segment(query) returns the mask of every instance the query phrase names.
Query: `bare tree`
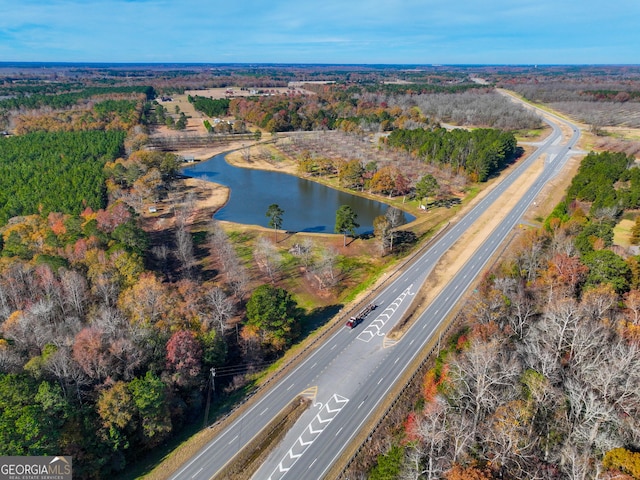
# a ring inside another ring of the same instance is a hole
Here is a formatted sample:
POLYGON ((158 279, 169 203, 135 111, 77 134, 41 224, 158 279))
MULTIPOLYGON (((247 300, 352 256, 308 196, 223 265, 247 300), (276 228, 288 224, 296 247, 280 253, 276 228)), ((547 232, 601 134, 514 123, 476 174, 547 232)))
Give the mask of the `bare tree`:
POLYGON ((91 379, 88 377, 80 366, 72 357, 70 349, 65 347, 59 349, 48 357, 43 368, 53 375, 58 381, 64 392, 68 395, 70 389, 74 387, 78 400, 82 401, 82 389, 92 383, 91 379))
POLYGON ((146 359, 146 356, 143 349, 138 346, 135 342, 125 336, 112 339, 109 345, 108 352, 110 356, 110 375, 114 378, 122 377, 126 382, 134 378, 136 370, 141 366, 146 359))
POLYGON ((165 244, 160 245, 152 247, 151 251, 155 258, 161 265, 162 272, 166 275, 168 271, 167 259, 168 259, 170 252, 170 248, 165 244))
POLYGON ((338 255, 337 251, 331 248, 321 249, 318 258, 312 268, 310 273, 314 276, 318 283, 319 289, 325 289, 336 285, 339 278, 339 272, 337 267, 338 255))
POLYGON ((625 313, 625 318, 632 324, 636 326, 640 326, 640 290, 630 290, 624 297, 626 309, 624 313, 625 313))
POLYGON ((433 480, 441 478, 443 473, 450 467, 451 459, 450 450, 451 428, 448 422, 451 408, 442 397, 436 397, 435 401, 428 405, 425 409, 419 423, 418 431, 420 438, 420 442, 414 442, 414 446, 410 448, 408 456, 404 463, 404 471, 411 471, 413 475, 403 477, 408 478, 433 480))
POLYGON ((515 398, 516 391, 514 385, 520 370, 519 362, 515 356, 501 350, 499 338, 495 337, 485 343, 476 340, 472 342, 468 350, 451 362, 451 381, 455 388, 454 401, 458 408, 469 414, 472 419, 471 432, 476 436, 479 423, 502 402, 506 402, 515 398))
POLYGON ((182 272, 186 278, 191 278, 192 272, 195 262, 193 243, 194 242, 185 222, 176 222, 176 231, 175 235, 176 241, 176 255, 182 266, 182 272))
POLYGON ((205 294, 206 301, 211 310, 210 317, 212 322, 220 333, 224 333, 227 327, 227 323, 231 317, 235 314, 235 305, 232 300, 228 297, 222 289, 218 287, 211 288, 205 294))
POLYGON ((2 321, 6 320, 12 311, 10 305, 6 287, 2 283, 0 278, 0 320, 2 321))
POLYGON ((92 287, 95 294, 102 298, 104 306, 113 306, 116 304, 120 289, 118 282, 113 272, 106 271, 99 274, 94 278, 92 287))
POLYGON ((569 480, 587 480, 600 478, 600 462, 595 462, 588 452, 578 448, 574 444, 566 443, 562 449, 561 454, 561 466, 563 472, 569 480))
POLYGON ((613 313, 618 301, 618 296, 609 284, 603 284, 596 287, 585 290, 582 296, 580 307, 582 315, 587 319, 593 321, 599 321, 605 318, 610 318, 609 316, 613 313))
POLYGON ((62 286, 64 293, 65 302, 76 315, 82 316, 85 310, 85 306, 87 299, 87 284, 85 278, 77 272, 73 270, 63 270, 60 274, 62 286))
POLYGON ((311 238, 306 237, 303 240, 301 245, 299 258, 300 258, 305 269, 309 268, 312 262, 315 248, 315 243, 311 238))
POLYGON ((246 294, 247 294, 250 280, 249 274, 246 268, 242 265, 238 263, 239 264, 235 265, 228 275, 228 283, 233 293, 238 299, 242 301, 246 294))
POLYGON ((254 252, 254 257, 259 268, 274 282, 282 267, 282 256, 278 251, 275 245, 270 240, 265 237, 259 237, 255 243, 254 252))
POLYGON ((395 207, 389 207, 386 212, 385 215, 389 223, 388 239, 389 243, 389 248, 392 252, 393 246, 395 234, 394 229, 400 226, 405 222, 405 218, 403 212, 395 207))
POLYGON ((509 314, 507 319, 513 331, 518 338, 522 339, 526 330, 534 317, 536 316, 538 311, 535 299, 532 292, 528 291, 525 287, 520 286, 517 292, 511 296, 510 314, 509 314))
POLYGON ((38 317, 28 311, 16 311, 11 316, 7 322, 5 322, 2 329, 4 337, 14 342, 16 348, 23 353, 37 354, 46 343, 47 338, 50 334, 49 326, 42 324, 38 325, 38 317))

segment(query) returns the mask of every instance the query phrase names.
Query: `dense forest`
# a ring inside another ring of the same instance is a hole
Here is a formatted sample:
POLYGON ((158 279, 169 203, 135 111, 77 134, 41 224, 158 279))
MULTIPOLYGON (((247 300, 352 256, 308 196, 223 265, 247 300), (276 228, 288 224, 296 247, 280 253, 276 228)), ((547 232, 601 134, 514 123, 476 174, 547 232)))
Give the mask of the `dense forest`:
POLYGON ((81 100, 88 99, 95 96, 111 94, 135 94, 140 93, 145 95, 147 99, 152 99, 155 95, 153 88, 148 86, 140 87, 93 87, 82 89, 76 92, 48 94, 38 93, 33 93, 17 95, 11 98, 0 100, 0 110, 15 110, 26 109, 30 110, 45 107, 49 107, 59 109, 73 106, 81 100))
POLYGON ((39 213, 46 215, 51 212, 58 212, 79 214, 82 209, 89 207, 96 210, 106 206, 106 192, 103 171, 106 162, 115 160, 123 151, 124 131, 87 131, 82 132, 34 133, 16 137, 0 138, 0 225, 5 225, 10 217, 39 213))
POLYGON ((475 129, 470 131, 461 129, 454 129, 450 131, 443 128, 431 129, 395 130, 387 137, 386 141, 390 146, 404 149, 414 153, 425 162, 429 163, 450 165, 454 171, 463 170, 474 181, 485 181, 492 175, 500 171, 513 159, 517 151, 517 146, 515 138, 511 133, 490 129, 475 129))
POLYGON ((196 95, 194 96, 188 95, 188 101, 193 104, 195 109, 204 113, 210 117, 218 117, 227 115, 229 109, 230 99, 213 99, 196 95))

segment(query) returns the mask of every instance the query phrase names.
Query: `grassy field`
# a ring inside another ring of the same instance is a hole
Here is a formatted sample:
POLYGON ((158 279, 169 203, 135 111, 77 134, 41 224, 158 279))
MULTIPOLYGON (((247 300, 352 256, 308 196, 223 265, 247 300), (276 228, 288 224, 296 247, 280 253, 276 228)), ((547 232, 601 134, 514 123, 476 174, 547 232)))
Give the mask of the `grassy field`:
POLYGON ((614 236, 613 240, 614 244, 627 248, 631 245, 630 238, 631 240, 631 231, 635 223, 635 221, 627 219, 622 219, 614 228, 614 236))

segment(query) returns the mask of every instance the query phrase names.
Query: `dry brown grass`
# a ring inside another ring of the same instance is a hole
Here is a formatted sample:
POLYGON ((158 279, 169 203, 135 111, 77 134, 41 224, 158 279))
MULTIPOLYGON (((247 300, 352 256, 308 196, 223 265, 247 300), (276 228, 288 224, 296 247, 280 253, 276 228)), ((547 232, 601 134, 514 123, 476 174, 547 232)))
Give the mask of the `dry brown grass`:
POLYGON ((635 224, 635 221, 627 219, 623 219, 614 227, 613 234, 613 244, 621 246, 628 248, 631 244, 631 232, 635 224))

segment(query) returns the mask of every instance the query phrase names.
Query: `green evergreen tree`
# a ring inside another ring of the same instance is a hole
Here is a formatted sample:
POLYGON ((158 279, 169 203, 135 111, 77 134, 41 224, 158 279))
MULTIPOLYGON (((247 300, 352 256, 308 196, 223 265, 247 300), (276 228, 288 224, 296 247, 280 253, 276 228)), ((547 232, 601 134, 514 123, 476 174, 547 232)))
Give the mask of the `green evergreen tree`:
POLYGON ((289 345, 296 339, 300 331, 298 306, 290 293, 283 289, 269 284, 258 286, 251 296, 246 306, 247 324, 256 329, 264 344, 269 344, 278 351, 289 345))
POLYGON ((336 221, 334 231, 337 233, 342 233, 344 237, 343 245, 346 246, 346 239, 347 233, 355 237, 355 229, 359 227, 359 223, 356 223, 357 215, 349 205, 341 205, 336 212, 336 221))
POLYGON ((282 217, 284 213, 284 210, 280 208, 278 204, 271 204, 267 210, 266 215, 269 219, 268 225, 274 229, 276 244, 277 242, 277 231, 282 224, 282 217))

